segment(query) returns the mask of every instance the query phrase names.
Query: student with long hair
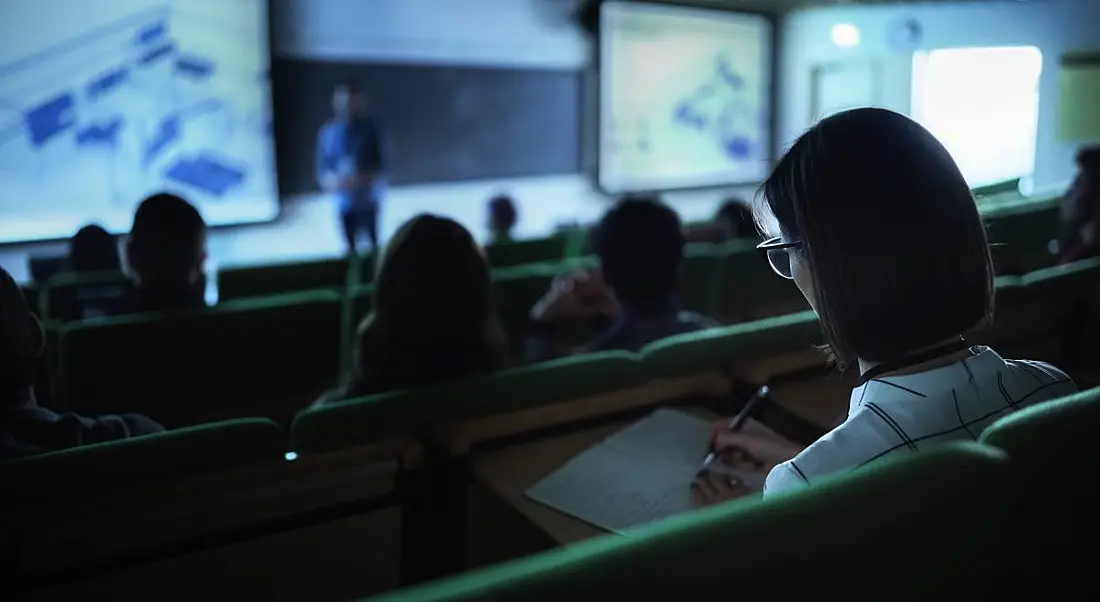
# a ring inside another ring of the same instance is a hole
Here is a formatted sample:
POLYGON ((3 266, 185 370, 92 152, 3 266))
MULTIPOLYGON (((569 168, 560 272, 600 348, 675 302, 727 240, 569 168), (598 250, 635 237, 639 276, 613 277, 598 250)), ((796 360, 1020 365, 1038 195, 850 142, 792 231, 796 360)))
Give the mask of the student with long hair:
MULTIPOLYGON (((854 468, 890 455, 918 451, 948 440, 973 440, 995 420, 1025 406, 1075 392, 1075 385, 1062 371, 1042 362, 1004 359, 991 349, 965 340, 964 335, 990 318, 993 309, 994 275, 985 229, 968 186, 949 153, 929 132, 908 117, 887 110, 866 108, 843 112, 823 120, 802 136, 779 162, 763 187, 765 203, 780 229, 760 247, 779 276, 792 280, 818 315, 835 364, 861 373, 844 422, 803 450, 755 427, 732 434, 725 425, 715 426, 715 451, 745 456, 767 471, 765 496, 812 484, 824 475, 854 468)), ((693 487, 702 504, 739 495, 737 484, 713 472, 697 480, 693 487)))
POLYGON ((423 213, 404 224, 385 247, 379 259, 372 310, 358 328, 353 372, 346 387, 337 397, 352 398, 377 393, 442 383, 490 373, 504 367, 507 362, 506 338, 496 315, 488 264, 477 243, 466 229, 453 220, 423 213))

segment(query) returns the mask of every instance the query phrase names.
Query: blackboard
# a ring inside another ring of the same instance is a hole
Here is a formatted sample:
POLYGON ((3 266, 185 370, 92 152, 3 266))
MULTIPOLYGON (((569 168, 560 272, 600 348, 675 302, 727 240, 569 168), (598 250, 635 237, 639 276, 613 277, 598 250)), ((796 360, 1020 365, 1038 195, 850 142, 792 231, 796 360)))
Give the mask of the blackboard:
POLYGON ((569 70, 532 70, 396 64, 341 63, 276 57, 272 66, 275 134, 281 192, 291 194, 317 190, 313 168, 317 131, 330 116, 333 85, 350 76, 365 86, 373 114, 388 138, 392 155, 391 184, 405 184, 572 173, 581 169, 581 131, 582 72, 569 70))

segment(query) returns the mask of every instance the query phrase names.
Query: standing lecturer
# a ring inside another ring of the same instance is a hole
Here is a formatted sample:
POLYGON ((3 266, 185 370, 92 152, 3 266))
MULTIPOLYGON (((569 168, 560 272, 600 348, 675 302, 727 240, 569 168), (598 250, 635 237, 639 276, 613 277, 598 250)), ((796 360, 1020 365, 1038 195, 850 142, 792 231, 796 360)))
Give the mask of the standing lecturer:
POLYGON ((387 161, 382 134, 376 123, 368 114, 367 97, 357 82, 346 80, 336 86, 333 93, 334 117, 321 128, 317 141, 316 169, 318 182, 323 190, 336 196, 349 253, 355 253, 358 236, 364 232, 370 240, 372 250, 378 248, 378 222, 382 197, 385 189, 387 161))

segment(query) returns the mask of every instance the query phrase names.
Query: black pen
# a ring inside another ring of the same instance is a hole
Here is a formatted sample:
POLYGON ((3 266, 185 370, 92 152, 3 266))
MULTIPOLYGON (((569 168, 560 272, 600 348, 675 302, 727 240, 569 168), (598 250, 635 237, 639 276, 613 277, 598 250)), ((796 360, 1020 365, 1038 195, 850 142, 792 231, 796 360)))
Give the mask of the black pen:
MULTIPOLYGON (((756 408, 761 402, 769 398, 770 394, 770 388, 766 385, 759 388, 753 396, 749 398, 741 410, 737 415, 732 418, 729 424, 729 428, 730 432, 736 432, 741 430, 756 408)), ((701 474, 705 473, 713 462, 717 460, 717 452, 711 451, 706 457, 697 474, 701 474)))

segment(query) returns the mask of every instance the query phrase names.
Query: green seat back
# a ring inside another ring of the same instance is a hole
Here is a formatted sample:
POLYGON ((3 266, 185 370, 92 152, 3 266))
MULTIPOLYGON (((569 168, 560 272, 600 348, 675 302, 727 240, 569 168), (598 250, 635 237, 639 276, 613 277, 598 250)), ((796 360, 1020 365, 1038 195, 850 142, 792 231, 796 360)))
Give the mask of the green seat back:
POLYGON ((271 420, 256 418, 243 418, 184 428, 157 434, 83 446, 0 463, 0 479, 5 485, 4 503, 16 499, 26 502, 130 485, 146 485, 153 481, 173 479, 256 464, 283 461, 286 445, 286 433, 271 420))
POLYGON ((642 360, 648 373, 656 377, 667 378, 681 377, 713 370, 724 371, 739 360, 756 359, 810 348, 821 341, 821 330, 815 313, 810 310, 798 313, 674 336, 651 343, 642 349, 642 360))
POLYGON ((494 268, 503 268, 536 263, 546 263, 560 261, 565 255, 566 239, 560 236, 549 237, 492 244, 485 246, 485 252, 490 265, 494 268))
POLYGON ((1010 552, 998 548, 1000 533, 1008 527, 1001 500, 1012 493, 1011 473, 1002 452, 973 443, 958 443, 880 463, 818 483, 813 488, 763 501, 736 502, 681 516, 643 528, 624 536, 607 536, 427 585, 374 598, 375 602, 530 602, 593 599, 665 602, 672 600, 852 597, 870 600, 982 599, 995 582, 996 568, 1010 552))
POLYGON ((734 240, 720 245, 719 250, 722 260, 720 297, 722 301, 720 315, 728 322, 738 322, 784 314, 807 309, 807 304, 798 289, 791 281, 781 278, 771 268, 764 254, 755 248, 758 242, 754 240, 734 240))
POLYGON ((1057 240, 1061 226, 1057 205, 1049 202, 1030 201, 1027 203, 1017 204, 998 211, 992 211, 985 216, 990 243, 996 244, 995 253, 1000 262, 998 268, 1002 273, 1021 274, 1053 265, 1058 259, 1057 254, 1051 252, 1051 241, 1057 240))
POLYGON ((1019 194, 1020 184, 1020 177, 978 187, 972 189, 972 194, 980 201, 982 197, 991 196, 997 196, 1014 193, 1019 194))
POLYGON ((171 425, 185 425, 221 418, 258 415, 284 420, 337 380, 343 340, 343 298, 335 292, 312 292, 227 303, 206 311, 140 315, 69 325, 61 332, 61 368, 65 398, 72 409, 87 413, 142 412, 171 425))
POLYGON ((84 273, 64 272, 50 279, 39 297, 40 315, 43 319, 58 321, 77 320, 81 318, 81 306, 92 298, 114 299, 105 305, 118 306, 129 292, 131 284, 127 276, 120 271, 108 271, 104 272, 84 273))
POLYGON ((56 385, 59 344, 59 333, 60 325, 50 322, 42 323, 45 342, 42 354, 35 368, 36 372, 34 388, 36 399, 39 405, 59 411, 66 409, 58 394, 56 385))
POLYGON ((1063 305, 1073 298, 1079 296, 1083 289, 1090 285, 1100 283, 1100 258, 1090 258, 1067 264, 1059 265, 1036 270, 1022 276, 1021 280, 1023 285, 1028 288, 1029 295, 1039 295, 1050 300, 1055 304, 1063 305))
MULTIPOLYGON (((1007 451, 1014 461, 1043 472, 1035 477, 1047 480, 1047 471, 1061 469, 1073 473, 1091 466, 1091 475, 1100 469, 1100 454, 1095 453, 1095 436, 1100 430, 1100 388, 1094 388, 1071 396, 1034 405, 1000 419, 982 433, 980 441, 1007 451)), ((1045 495, 1058 495, 1057 488, 1049 492, 1044 490, 1045 495)), ((1069 487, 1072 483, 1067 481, 1064 486, 1069 487)))
POLYGON ((26 303, 31 312, 37 315, 41 315, 39 288, 33 284, 29 284, 21 286, 21 292, 26 303))
POLYGON ((531 308, 549 289, 551 283, 560 270, 556 264, 533 264, 496 270, 492 273, 495 301, 502 325, 513 345, 520 344, 526 331, 531 308))
POLYGON ((373 306, 373 300, 374 286, 369 284, 363 284, 352 288, 349 292, 350 308, 350 314, 349 319, 350 331, 353 335, 358 325, 366 316, 371 310, 373 306))
POLYGON ((686 246, 680 269, 677 287, 677 296, 684 309, 707 315, 713 315, 717 309, 719 288, 721 281, 722 256, 716 246, 708 243, 699 243, 686 246))
POLYGON ((350 263, 347 257, 329 259, 251 266, 230 266, 219 268, 217 276, 219 302, 320 289, 343 289, 348 285, 350 263))
POLYGON ((365 284, 373 282, 376 270, 378 255, 373 252, 362 255, 357 261, 358 269, 358 278, 351 281, 365 284))
POLYGON ((1100 506, 1100 495, 1093 481, 1100 472, 1100 455, 1096 450, 1096 435, 1100 430, 1100 387, 1067 397, 1039 404, 1014 413, 999 420, 985 430, 980 437, 981 442, 1005 450, 1016 469, 1022 484, 1019 495, 1005 500, 1014 510, 1016 520, 1011 531, 1017 541, 1025 542, 1029 549, 1042 550, 1041 555, 1006 555, 1006 571, 1014 576, 1014 585, 1044 587, 1050 575, 1058 574, 1061 583, 1077 582, 1090 584, 1089 589, 1096 591, 1094 576, 1082 574, 1092 569, 1088 563, 1082 563, 1075 543, 1094 544, 1091 534, 1098 532, 1097 510, 1100 506))
POLYGON ((565 248, 565 258, 571 258, 586 255, 592 253, 589 228, 577 227, 570 227, 559 231, 556 235, 564 238, 565 248))
POLYGON ((292 447, 299 451, 327 451, 418 430, 429 424, 439 424, 528 409, 556 402, 643 385, 649 380, 634 355, 624 352, 610 351, 593 354, 575 356, 505 371, 486 377, 436 387, 389 393, 334 403, 304 411, 295 418, 291 435, 292 447))

